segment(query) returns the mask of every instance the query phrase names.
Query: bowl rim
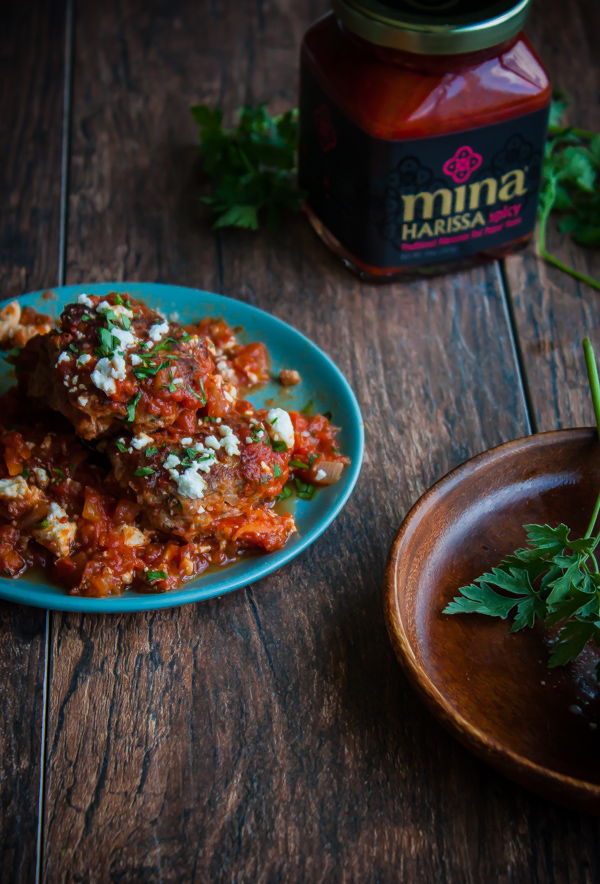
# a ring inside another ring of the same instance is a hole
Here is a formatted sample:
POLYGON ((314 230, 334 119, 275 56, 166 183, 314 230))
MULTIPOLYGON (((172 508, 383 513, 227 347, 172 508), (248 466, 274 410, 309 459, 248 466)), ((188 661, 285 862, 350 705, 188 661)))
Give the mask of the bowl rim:
POLYGON ((490 463, 540 445, 554 445, 559 442, 592 440, 599 437, 595 427, 579 427, 548 431, 514 439, 481 452, 454 468, 433 484, 412 506, 398 528, 388 552, 384 576, 384 611, 387 628, 395 653, 412 686, 416 689, 430 711, 459 741, 480 758, 491 764, 511 779, 515 779, 517 773, 526 774, 530 782, 555 786, 577 798, 597 801, 600 797, 600 785, 566 775, 537 763, 489 736, 486 732, 474 724, 451 705, 432 679, 418 662, 400 615, 398 578, 400 561, 416 527, 434 504, 466 478, 490 463))

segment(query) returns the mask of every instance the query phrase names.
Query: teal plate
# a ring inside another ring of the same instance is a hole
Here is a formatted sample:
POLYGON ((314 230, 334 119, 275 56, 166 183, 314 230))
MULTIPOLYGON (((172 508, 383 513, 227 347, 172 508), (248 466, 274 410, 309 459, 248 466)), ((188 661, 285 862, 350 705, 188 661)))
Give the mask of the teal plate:
MULTIPOLYGON (((293 368, 299 371, 302 379, 298 386, 289 388, 273 383, 250 395, 250 399, 259 406, 274 401, 287 410, 301 410, 311 398, 317 412, 331 411, 336 425, 343 427, 339 437, 341 449, 353 460, 336 485, 321 489, 311 502, 294 498, 291 507, 299 530, 280 551, 247 557, 221 571, 213 571, 192 581, 179 590, 160 594, 125 593, 121 596, 99 599, 70 596, 65 590, 53 585, 30 582, 26 579, 10 580, 0 577, 0 597, 10 601, 49 609, 94 612, 131 612, 170 607, 214 597, 250 584, 280 568, 310 546, 325 530, 347 502, 359 475, 364 451, 364 427, 359 405, 347 381, 332 361, 306 337, 281 320, 245 303, 199 290, 161 284, 135 283, 103 283, 54 288, 52 299, 38 291, 18 298, 21 304, 34 306, 38 311, 58 316, 65 305, 82 292, 104 295, 111 291, 126 292, 169 315, 175 311, 183 324, 208 316, 222 317, 232 326, 243 326, 242 341, 258 340, 265 343, 270 353, 274 375, 281 368, 293 368)), ((9 367, 3 362, 0 371, 0 389, 3 393, 14 381, 9 367)))

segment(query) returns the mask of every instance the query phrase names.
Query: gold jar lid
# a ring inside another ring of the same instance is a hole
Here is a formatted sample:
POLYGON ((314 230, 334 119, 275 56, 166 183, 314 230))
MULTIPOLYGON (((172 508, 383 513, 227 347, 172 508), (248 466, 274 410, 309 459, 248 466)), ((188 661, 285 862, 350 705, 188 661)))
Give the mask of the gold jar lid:
POLYGON ((376 0, 333 0, 334 11, 347 28, 369 42, 412 53, 432 55, 447 55, 473 52, 497 45, 517 35, 523 27, 527 17, 531 0, 455 0, 389 0, 383 3, 376 0))

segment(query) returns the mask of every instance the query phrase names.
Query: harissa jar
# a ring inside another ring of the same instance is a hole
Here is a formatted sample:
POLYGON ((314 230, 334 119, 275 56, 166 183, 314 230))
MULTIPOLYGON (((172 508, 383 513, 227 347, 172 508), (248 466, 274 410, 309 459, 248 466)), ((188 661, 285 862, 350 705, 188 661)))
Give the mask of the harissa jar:
POLYGON ((334 0, 334 11, 317 21, 304 36, 301 53, 299 185, 307 193, 306 210, 314 227, 329 248, 364 279, 387 280, 410 274, 430 274, 507 255, 526 246, 534 229, 551 90, 547 72, 522 31, 530 0, 385 0, 334 0))

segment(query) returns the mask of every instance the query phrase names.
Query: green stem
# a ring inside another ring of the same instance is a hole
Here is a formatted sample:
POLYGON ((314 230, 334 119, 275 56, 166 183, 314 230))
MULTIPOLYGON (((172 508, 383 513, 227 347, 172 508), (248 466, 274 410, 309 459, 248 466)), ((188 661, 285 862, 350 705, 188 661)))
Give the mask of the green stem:
POLYGON ((590 340, 586 337, 583 341, 583 346, 589 383, 590 387, 599 439, 600 439, 600 382, 596 360, 593 347, 590 340))
POLYGON ((597 498, 589 525, 584 536, 585 539, 589 538, 592 534, 600 511, 600 492, 597 498))
POLYGON ((589 285, 595 289, 600 291, 600 282, 566 265, 556 258, 546 250, 542 243, 543 241, 540 234, 540 240, 539 253, 542 258, 559 269, 571 276, 589 285))

